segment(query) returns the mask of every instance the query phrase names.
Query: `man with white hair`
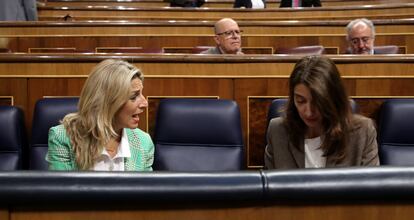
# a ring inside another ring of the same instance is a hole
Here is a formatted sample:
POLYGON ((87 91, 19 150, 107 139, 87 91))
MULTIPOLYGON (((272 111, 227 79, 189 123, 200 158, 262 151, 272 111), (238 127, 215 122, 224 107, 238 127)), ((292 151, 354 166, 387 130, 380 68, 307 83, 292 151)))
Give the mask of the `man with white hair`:
POLYGON ((356 19, 352 21, 348 24, 346 28, 347 32, 347 38, 349 49, 348 47, 348 52, 352 54, 375 54, 374 48, 375 32, 375 28, 372 22, 367 19, 363 18, 361 19, 356 19))

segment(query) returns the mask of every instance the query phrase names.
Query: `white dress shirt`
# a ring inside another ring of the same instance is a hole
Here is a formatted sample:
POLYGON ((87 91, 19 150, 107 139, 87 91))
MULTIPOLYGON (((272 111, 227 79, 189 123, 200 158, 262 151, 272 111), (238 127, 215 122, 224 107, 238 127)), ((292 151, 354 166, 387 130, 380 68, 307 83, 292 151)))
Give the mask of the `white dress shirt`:
POLYGON ((124 129, 122 133, 122 136, 120 144, 117 153, 112 159, 104 147, 101 155, 95 165, 93 169, 93 170, 98 171, 124 171, 125 169, 124 159, 127 158, 131 157, 130 148, 128 140, 125 129, 124 129))

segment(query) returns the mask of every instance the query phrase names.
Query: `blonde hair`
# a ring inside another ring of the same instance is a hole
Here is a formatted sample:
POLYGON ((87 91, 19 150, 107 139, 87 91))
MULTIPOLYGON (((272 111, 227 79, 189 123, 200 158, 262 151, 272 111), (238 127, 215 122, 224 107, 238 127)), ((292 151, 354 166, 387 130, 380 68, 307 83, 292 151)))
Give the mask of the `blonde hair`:
POLYGON ((131 80, 138 78, 143 82, 143 75, 139 69, 125 61, 119 60, 108 59, 101 62, 93 69, 85 83, 81 93, 78 105, 79 112, 66 115, 62 122, 69 136, 76 159, 78 169, 83 170, 91 169, 100 155, 104 147, 112 137, 117 139, 118 135, 113 128, 115 115, 120 108, 126 103, 130 95, 131 80))

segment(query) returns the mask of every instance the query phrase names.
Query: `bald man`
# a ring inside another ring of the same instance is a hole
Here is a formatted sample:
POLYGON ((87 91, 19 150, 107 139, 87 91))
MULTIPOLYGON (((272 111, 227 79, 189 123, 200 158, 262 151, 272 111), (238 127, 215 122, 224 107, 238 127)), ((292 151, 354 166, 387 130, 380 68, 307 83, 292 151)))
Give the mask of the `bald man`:
POLYGON ((348 49, 351 54, 375 54, 374 48, 375 32, 375 28, 373 24, 370 20, 364 18, 362 19, 356 19, 352 21, 348 24, 346 28, 347 32, 347 39, 349 48, 348 49))
POLYGON ((216 43, 216 47, 207 50, 202 52, 202 54, 243 54, 241 51, 241 34, 242 32, 239 27, 236 21, 230 18, 223 18, 215 23, 214 29, 215 33, 214 39, 216 43))

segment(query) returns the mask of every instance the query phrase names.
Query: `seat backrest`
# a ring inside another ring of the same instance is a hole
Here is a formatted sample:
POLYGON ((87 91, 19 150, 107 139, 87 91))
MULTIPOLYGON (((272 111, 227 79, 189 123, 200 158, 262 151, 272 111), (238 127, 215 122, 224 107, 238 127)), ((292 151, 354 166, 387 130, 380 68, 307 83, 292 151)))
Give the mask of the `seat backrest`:
POLYGON ((275 53, 276 54, 293 54, 310 55, 320 55, 324 53, 325 51, 324 47, 320 45, 315 45, 313 46, 304 46, 289 48, 278 48, 275 53))
POLYGON ((380 112, 378 137, 380 161, 381 165, 387 165, 410 166, 414 165, 414 99, 391 99, 386 101, 382 104, 380 112))
POLYGON ((183 171, 225 171, 240 170, 244 168, 244 148, 241 128, 240 115, 240 111, 236 102, 229 100, 205 99, 165 99, 160 102, 156 121, 155 138, 155 153, 154 170, 183 171))
POLYGON ((22 110, 14 106, 0 106, 0 170, 16 170, 23 169, 23 161, 25 156, 27 156, 23 154, 27 153, 27 137, 24 120, 24 115, 22 110))
POLYGON ((200 54, 202 52, 207 50, 211 48, 214 48, 214 46, 196 46, 192 48, 192 53, 195 54, 200 54))
POLYGON ((59 124, 60 121, 66 114, 77 111, 78 98, 45 98, 37 101, 34 111, 32 126, 32 134, 30 148, 30 163, 29 168, 32 170, 48 170, 48 165, 45 159, 46 154, 48 149, 48 133, 50 128, 59 124))
POLYGON ((398 54, 398 46, 394 45, 387 45, 385 46, 374 46, 375 55, 376 54, 398 54))

